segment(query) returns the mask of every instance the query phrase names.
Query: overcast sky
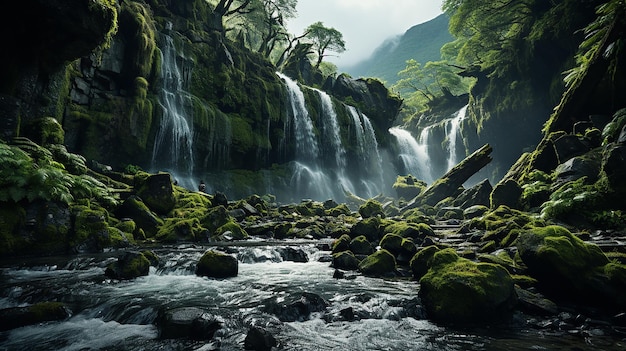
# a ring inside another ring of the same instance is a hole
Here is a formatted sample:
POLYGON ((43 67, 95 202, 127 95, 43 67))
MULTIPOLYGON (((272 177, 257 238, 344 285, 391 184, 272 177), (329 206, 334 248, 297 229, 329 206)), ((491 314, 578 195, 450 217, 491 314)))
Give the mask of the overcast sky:
POLYGON ((366 58, 386 39, 403 33, 413 26, 430 20, 442 13, 441 8, 442 0, 298 0, 297 11, 298 17, 290 20, 287 24, 289 31, 296 35, 300 35, 308 25, 320 21, 327 27, 335 28, 343 34, 347 50, 338 57, 327 57, 327 61, 335 63, 339 68, 351 65, 366 58))

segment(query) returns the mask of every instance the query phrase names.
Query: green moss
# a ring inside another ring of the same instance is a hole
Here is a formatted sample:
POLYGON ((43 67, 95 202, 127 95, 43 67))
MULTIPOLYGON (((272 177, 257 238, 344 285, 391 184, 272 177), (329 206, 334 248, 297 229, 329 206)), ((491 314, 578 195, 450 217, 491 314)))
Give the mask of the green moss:
POLYGON ((358 268, 360 272, 366 275, 375 276, 383 276, 395 273, 396 267, 396 261, 394 256, 387 250, 381 249, 372 254, 368 256, 359 263, 358 268))
POLYGON ((381 203, 372 199, 368 199, 364 204, 359 207, 358 211, 363 218, 367 218, 374 217, 378 216, 385 219, 385 214, 381 203))
POLYGON ((184 218, 172 217, 166 219, 163 225, 159 227, 156 235, 156 239, 163 242, 194 241, 200 240, 207 231, 207 229, 201 226, 199 218, 184 218))
POLYGON ((432 267, 420 280, 420 296, 428 312, 432 318, 446 322, 463 322, 494 319, 509 311, 515 301, 515 296, 512 278, 504 268, 498 265, 489 263, 476 263, 460 257, 450 249, 445 249, 435 253, 432 259, 432 267), (460 300, 459 296, 464 296, 460 300))
POLYGON ((248 238, 248 233, 236 222, 231 220, 215 230, 213 237, 218 236, 224 236, 228 235, 235 240, 242 240, 248 238))

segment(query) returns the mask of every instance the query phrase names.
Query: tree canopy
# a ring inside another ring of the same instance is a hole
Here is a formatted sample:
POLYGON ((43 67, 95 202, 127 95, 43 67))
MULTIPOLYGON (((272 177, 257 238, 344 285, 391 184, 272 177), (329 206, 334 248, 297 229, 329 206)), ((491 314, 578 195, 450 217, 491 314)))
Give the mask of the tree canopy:
POLYGON ((346 49, 346 45, 341 32, 331 27, 325 27, 322 22, 318 21, 308 26, 306 30, 306 37, 310 40, 317 55, 317 59, 315 67, 319 67, 325 56, 329 56, 328 51, 331 51, 337 53, 343 53, 346 49))

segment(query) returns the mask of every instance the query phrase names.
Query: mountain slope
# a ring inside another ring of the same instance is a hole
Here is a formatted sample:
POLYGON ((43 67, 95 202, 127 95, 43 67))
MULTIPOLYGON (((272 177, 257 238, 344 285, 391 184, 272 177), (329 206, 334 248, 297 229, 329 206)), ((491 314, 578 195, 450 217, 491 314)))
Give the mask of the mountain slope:
POLYGON ((368 59, 353 66, 344 68, 344 71, 354 77, 376 77, 390 84, 394 83, 398 80, 397 73, 406 67, 406 60, 413 59, 423 64, 429 61, 436 61, 440 60, 440 49, 444 44, 453 40, 448 30, 449 17, 445 14, 442 14, 427 22, 413 26, 402 35, 390 38, 380 45, 368 59))

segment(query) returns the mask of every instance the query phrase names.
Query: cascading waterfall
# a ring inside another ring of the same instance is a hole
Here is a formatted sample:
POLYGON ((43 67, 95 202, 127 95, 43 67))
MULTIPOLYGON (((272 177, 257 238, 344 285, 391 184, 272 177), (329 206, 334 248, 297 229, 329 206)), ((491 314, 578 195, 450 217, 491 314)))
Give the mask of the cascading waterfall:
POLYGON ((355 131, 356 144, 360 165, 360 169, 368 175, 367 177, 362 179, 361 183, 366 190, 365 192, 368 197, 375 196, 381 189, 383 182, 382 162, 378 148, 378 144, 373 127, 368 117, 357 110, 354 106, 345 105, 352 118, 355 131))
POLYGON ((446 125, 448 144, 448 151, 447 170, 449 170, 453 167, 459 162, 457 154, 457 140, 462 137, 460 134, 460 125, 461 121, 465 118, 468 105, 464 105, 456 114, 454 118, 450 119, 446 125))
POLYGON ((430 172, 430 160, 427 148, 428 133, 426 128, 422 131, 418 142, 408 131, 398 127, 393 127, 388 130, 396 139, 399 149, 399 153, 398 157, 402 163, 404 173, 413 175, 418 178, 428 183, 433 183, 433 178, 430 172))
POLYGON ((305 197, 317 200, 342 199, 346 191, 365 197, 375 196, 382 189, 383 181, 381 158, 373 126, 368 118, 353 107, 345 105, 353 119, 357 143, 356 160, 347 160, 347 152, 341 138, 341 129, 338 122, 337 112, 330 96, 326 93, 317 89, 311 88, 319 97, 321 106, 320 113, 317 117, 319 134, 316 135, 313 121, 307 110, 305 96, 298 83, 281 73, 276 74, 284 81, 286 86, 290 116, 285 122, 285 139, 292 135, 295 139, 295 158, 291 180, 291 188, 294 197, 305 197), (355 172, 357 166, 359 171, 355 172))
POLYGON ((313 89, 319 95, 322 109, 321 128, 323 137, 329 141, 330 150, 334 157, 334 161, 336 169, 343 169, 346 164, 345 156, 346 152, 341 142, 340 131, 337 119, 337 115, 331 98, 326 92, 317 89, 313 89))
POLYGON ((419 134, 418 138, 414 138, 409 132, 399 127, 390 128, 389 131, 396 139, 399 152, 398 157, 401 163, 400 167, 406 174, 411 174, 424 181, 430 184, 431 183, 453 167, 460 161, 458 150, 459 146, 458 142, 462 138, 460 125, 466 115, 467 105, 456 111, 451 117, 434 124, 424 127, 419 134))
POLYGON ((313 130, 313 124, 307 110, 304 94, 296 82, 278 71, 277 75, 286 83, 287 87, 294 125, 293 125, 296 142, 296 156, 299 161, 307 162, 316 161, 319 153, 318 143, 313 130))
POLYGON ((194 168, 192 117, 190 111, 191 97, 186 91, 187 80, 183 68, 177 63, 177 53, 173 38, 163 33, 163 46, 160 50, 161 56, 161 76, 163 84, 159 97, 159 102, 163 112, 153 148, 152 159, 152 167, 156 172, 161 170, 170 172, 183 186, 192 187, 191 178, 194 168))

